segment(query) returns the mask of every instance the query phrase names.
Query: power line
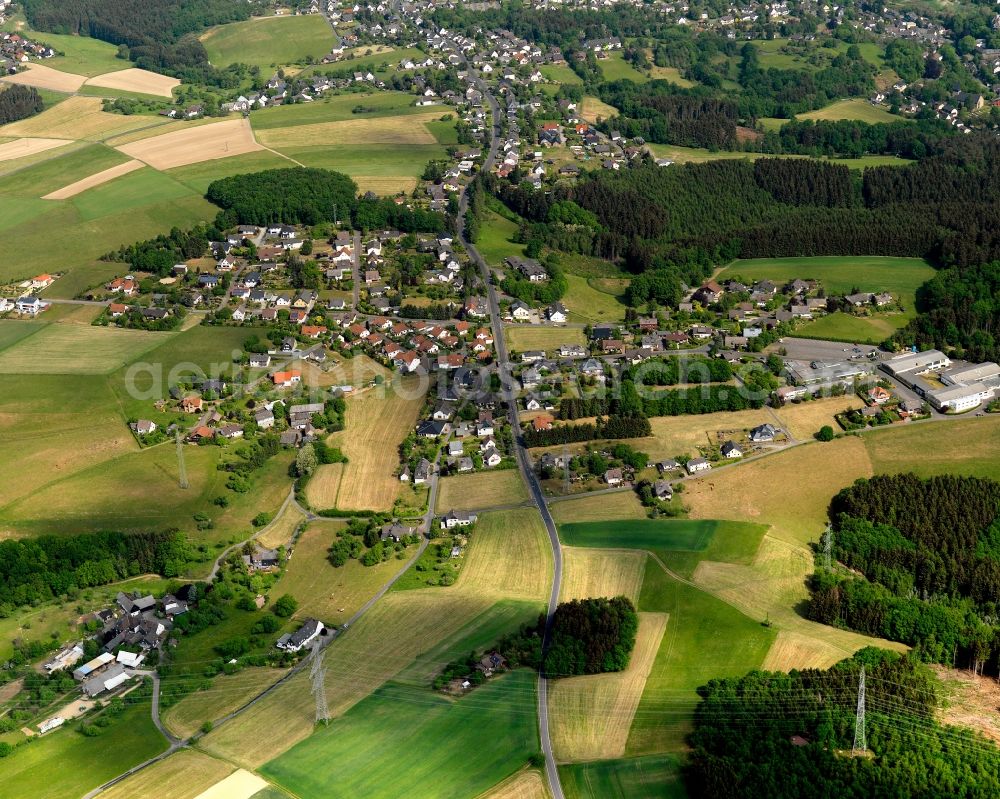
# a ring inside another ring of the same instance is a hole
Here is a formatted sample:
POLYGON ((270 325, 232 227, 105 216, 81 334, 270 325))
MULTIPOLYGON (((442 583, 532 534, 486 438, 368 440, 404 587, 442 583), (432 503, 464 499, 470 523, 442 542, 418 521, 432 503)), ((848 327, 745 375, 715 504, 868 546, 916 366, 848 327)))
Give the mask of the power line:
POLYGON ((863 663, 860 669, 855 734, 852 750, 853 755, 867 753, 866 731, 865 726, 866 721, 865 716, 866 709, 865 704, 865 666, 863 663))

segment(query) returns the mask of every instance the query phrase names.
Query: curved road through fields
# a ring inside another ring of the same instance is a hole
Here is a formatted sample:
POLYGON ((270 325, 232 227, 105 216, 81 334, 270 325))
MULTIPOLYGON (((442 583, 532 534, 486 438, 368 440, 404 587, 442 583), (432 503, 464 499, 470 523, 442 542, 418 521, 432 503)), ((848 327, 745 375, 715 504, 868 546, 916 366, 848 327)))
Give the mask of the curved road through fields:
MULTIPOLYGON (((509 420, 513 431, 519 431, 520 427, 510 363, 497 296, 488 265, 473 243, 465 237, 465 214, 467 210, 467 195, 463 192, 460 202, 457 224, 458 234, 471 258, 479 268, 480 274, 486 286, 493 335, 497 353, 497 364, 501 380, 502 393, 508 407, 509 420)), ((516 457, 523 478, 529 488, 531 496, 541 515, 548 534, 553 554, 554 566, 553 582, 548 604, 546 638, 558 602, 562 576, 562 554, 556 526, 551 515, 521 436, 515 432, 516 457)), ((550 738, 547 696, 547 678, 540 672, 538 684, 538 715, 541 746, 544 756, 547 781, 553 799, 564 799, 550 738)), ((456 51, 463 59, 478 88, 491 107, 493 119, 489 150, 483 165, 484 172, 490 170, 495 163, 500 142, 500 110, 498 102, 476 70, 472 69, 460 48, 456 47, 456 51)))

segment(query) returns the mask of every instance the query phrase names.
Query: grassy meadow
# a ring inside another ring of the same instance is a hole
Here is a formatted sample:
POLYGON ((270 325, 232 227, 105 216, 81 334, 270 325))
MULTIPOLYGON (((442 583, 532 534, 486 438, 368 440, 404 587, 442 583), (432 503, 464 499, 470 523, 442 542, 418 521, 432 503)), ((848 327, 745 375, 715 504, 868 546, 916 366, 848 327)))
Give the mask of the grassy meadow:
POLYGON ((445 477, 440 480, 437 501, 437 512, 446 512, 452 509, 477 509, 523 502, 529 499, 527 489, 517 469, 505 469, 500 471, 489 471, 445 477))
POLYGON ((680 777, 681 760, 677 755, 666 754, 641 757, 594 761, 585 763, 560 765, 559 770, 560 780, 566 799, 684 799, 687 795, 680 777))
POLYGON ((278 67, 304 63, 309 58, 318 60, 329 53, 335 43, 332 29, 325 18, 318 14, 290 15, 256 18, 213 28, 200 37, 212 64, 220 68, 239 62, 259 67, 263 73, 278 67))

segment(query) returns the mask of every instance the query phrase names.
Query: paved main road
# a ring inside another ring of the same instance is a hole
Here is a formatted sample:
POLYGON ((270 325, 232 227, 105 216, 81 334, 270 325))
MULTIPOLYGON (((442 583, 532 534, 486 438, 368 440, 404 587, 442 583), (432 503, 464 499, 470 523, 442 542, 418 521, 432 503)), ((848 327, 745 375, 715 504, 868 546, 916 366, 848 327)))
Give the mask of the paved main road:
MULTIPOLYGON (((492 281, 489 267, 473 243, 466 238, 464 224, 467 207, 467 198, 464 191, 460 201, 458 220, 458 232, 471 258, 477 265, 487 290, 492 330, 497 353, 497 363, 500 373, 503 397, 507 403, 511 427, 515 432, 516 459, 523 478, 528 485, 532 500, 540 512, 549 537, 554 559, 554 570, 551 594, 549 598, 546 637, 558 602, 561 585, 563 563, 557 528, 552 518, 522 439, 518 432, 520 428, 516 401, 510 376, 510 364, 496 291, 492 281)), ((545 760, 546 777, 553 799, 564 799, 550 738, 547 696, 547 678, 541 673, 538 683, 538 714, 541 745, 545 760)), ((495 163, 500 142, 500 108, 495 98, 477 72, 466 61, 479 89, 492 108, 493 120, 489 151, 483 166, 483 171, 489 171, 495 163)))

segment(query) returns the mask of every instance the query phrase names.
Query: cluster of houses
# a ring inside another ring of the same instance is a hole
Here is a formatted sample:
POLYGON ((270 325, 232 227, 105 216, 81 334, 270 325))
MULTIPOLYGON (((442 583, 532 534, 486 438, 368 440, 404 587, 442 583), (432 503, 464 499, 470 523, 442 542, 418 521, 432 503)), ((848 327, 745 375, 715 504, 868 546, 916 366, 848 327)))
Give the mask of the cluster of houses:
POLYGON ((0 296, 0 314, 13 314, 30 318, 35 317, 51 307, 51 303, 37 296, 37 293, 52 285, 57 277, 46 273, 41 274, 19 283, 17 287, 22 293, 16 297, 10 297, 0 296))
MULTIPOLYGON (((41 60, 51 58, 57 54, 51 46, 33 41, 16 32, 5 31, 0 33, 0 69, 5 74, 12 74, 32 60, 41 60)), ((0 22, 3 21, 5 11, 9 4, 9 0, 3 0, 0 4, 0 22)))

